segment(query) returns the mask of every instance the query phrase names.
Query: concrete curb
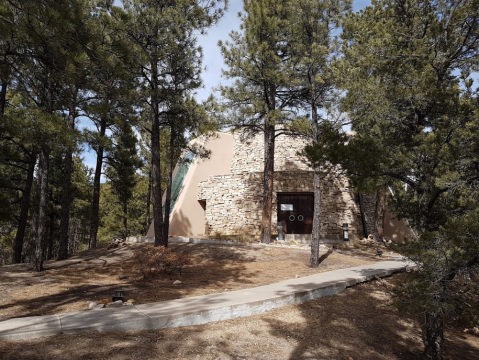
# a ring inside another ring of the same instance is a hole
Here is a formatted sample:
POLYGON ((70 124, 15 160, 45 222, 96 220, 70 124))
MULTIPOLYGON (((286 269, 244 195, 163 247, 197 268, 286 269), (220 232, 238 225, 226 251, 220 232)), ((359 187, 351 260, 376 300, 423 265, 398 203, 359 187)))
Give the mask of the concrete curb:
POLYGON ((248 289, 133 306, 111 309, 94 310, 54 315, 30 317, 12 319, 0 322, 0 339, 7 340, 19 340, 36 338, 64 333, 75 333, 87 331, 112 331, 157 329, 196 325, 212 322, 250 316, 288 305, 302 303, 307 301, 337 294, 349 287, 376 278, 384 277, 406 269, 405 261, 391 260, 378 263, 316 274, 301 278, 288 280, 282 282, 248 289))
MULTIPOLYGON (((295 248, 307 250, 309 251, 310 249, 309 243, 304 243, 298 242, 302 245, 291 244, 287 241, 277 243, 265 244, 257 241, 251 242, 244 241, 222 240, 215 240, 194 238, 184 237, 169 237, 168 242, 171 243, 188 243, 199 244, 218 245, 241 246, 268 247, 276 247, 295 248)), ((154 243, 154 238, 142 237, 128 237, 126 241, 128 243, 154 243)), ((330 245, 330 243, 323 242, 325 243, 320 243, 320 249, 327 249, 326 244, 330 245)))
MULTIPOLYGON (((184 243, 207 244, 230 245, 240 246, 238 245, 258 245, 261 244, 257 241, 248 242, 246 241, 221 240, 200 239, 198 238, 181 237, 169 237, 167 242, 178 243, 184 243)), ((128 237, 126 241, 133 243, 154 243, 154 238, 150 237, 128 237)))

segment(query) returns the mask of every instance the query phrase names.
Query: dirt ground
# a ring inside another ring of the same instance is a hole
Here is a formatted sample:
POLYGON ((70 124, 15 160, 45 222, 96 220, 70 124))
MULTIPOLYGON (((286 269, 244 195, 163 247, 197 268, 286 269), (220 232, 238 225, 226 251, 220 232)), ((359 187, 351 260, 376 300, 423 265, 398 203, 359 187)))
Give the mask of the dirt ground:
MULTIPOLYGON (((391 290, 406 274, 399 274, 392 277, 356 286, 332 297, 323 298, 298 305, 292 305, 251 317, 211 323, 205 325, 149 331, 111 332, 99 333, 95 332, 72 335, 63 335, 27 341, 12 342, 0 341, 0 360, 47 360, 66 359, 113 360, 140 359, 264 359, 268 360, 287 359, 402 360, 422 359, 422 344, 420 334, 420 322, 398 313, 392 302, 391 290)), ((446 360, 470 360, 479 359, 479 338, 456 329, 448 329, 446 333, 446 360)))
POLYGON ((15 317, 43 315, 85 310, 90 302, 111 299, 113 290, 120 289, 125 290, 126 299, 134 299, 136 304, 147 303, 235 290, 264 285, 292 278, 297 275, 301 277, 321 272, 361 265, 369 264, 382 259, 374 255, 373 249, 366 247, 356 249, 321 252, 321 266, 317 269, 312 269, 308 266, 310 251, 308 245, 301 248, 293 247, 236 246, 171 243, 170 247, 175 251, 192 254, 193 264, 185 268, 182 277, 178 274, 152 279, 144 279, 135 268, 136 264, 132 257, 134 250, 145 244, 129 244, 124 247, 115 249, 96 249, 77 254, 65 261, 49 261, 45 263, 45 271, 39 273, 31 271, 29 264, 19 264, 0 267, 0 321, 15 317), (182 285, 173 285, 174 280, 180 280, 182 285))

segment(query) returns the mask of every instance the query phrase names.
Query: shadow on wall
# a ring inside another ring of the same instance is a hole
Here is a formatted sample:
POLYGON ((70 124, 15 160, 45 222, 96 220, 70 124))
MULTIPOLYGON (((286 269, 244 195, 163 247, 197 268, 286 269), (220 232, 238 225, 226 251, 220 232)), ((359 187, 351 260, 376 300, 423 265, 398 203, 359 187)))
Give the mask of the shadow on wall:
POLYGON ((188 217, 184 215, 184 213, 181 209, 181 208, 177 211, 174 211, 171 216, 172 221, 170 223, 170 236, 173 235, 191 234, 192 230, 192 225, 188 217), (174 229, 175 233, 171 234, 171 229, 174 229))
POLYGON ((403 219, 401 220, 398 219, 386 209, 385 215, 384 228, 384 238, 388 240, 392 240, 394 242, 403 242, 415 236, 407 221, 403 219))
MULTIPOLYGON (((222 191, 217 187, 212 200, 213 205, 206 204, 207 219, 206 228, 206 234, 210 235, 221 234, 225 235, 244 234, 253 234, 257 235, 261 233, 263 186, 263 173, 259 172, 235 174, 227 178, 220 177, 214 180, 217 183, 230 182, 230 187, 222 191)), ((348 223, 351 237, 353 239, 363 236, 361 217, 358 199, 351 187, 348 180, 333 173, 326 177, 323 181, 323 192, 322 227, 321 232, 326 239, 342 239, 342 223, 348 223)), ((277 193, 313 193, 313 172, 301 170, 295 162, 289 161, 287 165, 289 171, 276 171, 274 181, 272 215, 272 233, 277 235, 277 193)))
POLYGON ((206 206, 205 232, 209 235, 224 234, 232 235, 239 234, 251 235, 260 233, 262 201, 262 173, 243 173, 228 176, 231 180, 231 189, 228 189, 222 193, 218 189, 214 194, 214 205, 207 201, 206 206))

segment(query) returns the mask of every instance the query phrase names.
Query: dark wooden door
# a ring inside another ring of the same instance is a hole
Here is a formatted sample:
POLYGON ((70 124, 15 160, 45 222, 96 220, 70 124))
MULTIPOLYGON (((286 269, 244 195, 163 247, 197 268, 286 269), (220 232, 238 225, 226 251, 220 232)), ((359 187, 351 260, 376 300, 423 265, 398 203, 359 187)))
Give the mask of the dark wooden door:
POLYGON ((277 194, 278 204, 277 209, 278 222, 281 222, 283 226, 283 232, 286 234, 312 234, 312 228, 314 205, 314 195, 310 193, 299 194, 277 194))

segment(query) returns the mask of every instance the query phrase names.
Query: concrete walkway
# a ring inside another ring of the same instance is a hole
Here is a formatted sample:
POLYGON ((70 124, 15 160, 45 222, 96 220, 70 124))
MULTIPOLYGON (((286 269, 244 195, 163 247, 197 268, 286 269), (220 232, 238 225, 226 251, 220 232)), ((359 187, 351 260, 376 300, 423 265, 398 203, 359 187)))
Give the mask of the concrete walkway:
POLYGON ((235 291, 132 306, 124 306, 120 308, 110 308, 53 315, 18 318, 7 320, 0 322, 0 339, 9 340, 29 339, 65 333, 76 333, 84 331, 108 331, 157 329, 204 324, 210 322, 250 316, 291 304, 296 304, 326 296, 330 296, 343 291, 348 287, 378 277, 388 276, 395 272, 403 271, 406 267, 406 263, 398 258, 373 264, 326 272, 263 286, 235 291))

